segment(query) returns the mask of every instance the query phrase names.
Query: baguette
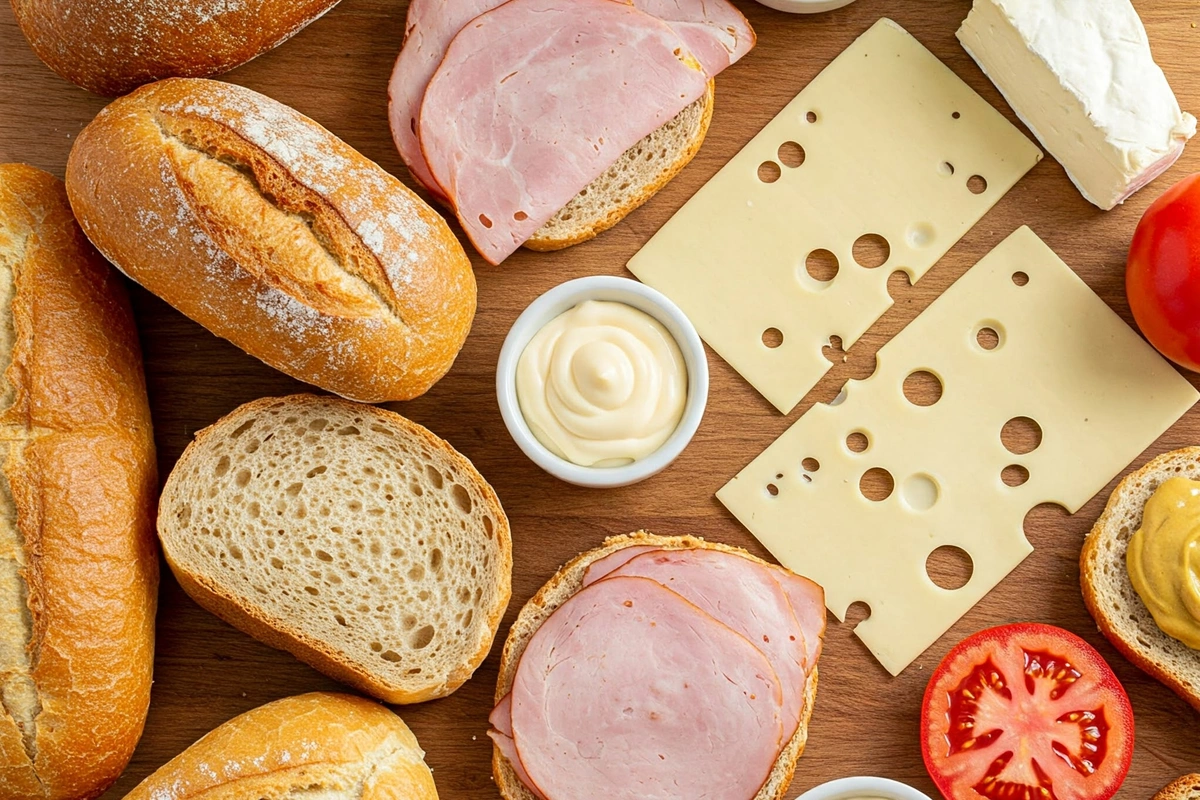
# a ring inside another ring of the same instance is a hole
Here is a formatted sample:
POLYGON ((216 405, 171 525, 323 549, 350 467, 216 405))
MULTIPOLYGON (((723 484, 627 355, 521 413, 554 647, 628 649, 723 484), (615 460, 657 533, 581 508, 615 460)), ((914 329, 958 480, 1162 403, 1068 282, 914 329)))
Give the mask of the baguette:
POLYGON ((145 779, 124 800, 186 800, 203 798, 210 800, 309 798, 322 800, 438 800, 435 784, 416 738, 400 718, 382 706, 360 698, 335 693, 311 693, 274 701, 245 713, 219 726, 145 779))
POLYGON ((339 0, 240 0, 236 2, 216 2, 212 0, 88 0, 84 2, 64 2, 60 0, 11 0, 16 20, 37 56, 63 78, 101 95, 119 95, 150 81, 177 76, 206 77, 225 72, 278 46, 336 5, 339 0))
POLYGON ((392 412, 326 397, 266 398, 244 405, 198 434, 169 475, 160 503, 158 529, 167 561, 184 590, 203 607, 265 643, 284 650, 334 678, 391 703, 413 703, 446 696, 463 684, 488 654, 511 592, 511 546, 508 522, 493 490, 466 459, 430 432, 392 412))
MULTIPOLYGON (((599 547, 581 554, 566 564, 525 604, 511 628, 502 653, 494 701, 498 702, 511 691, 519 662, 531 638, 542 624, 562 605, 582 588, 587 566, 616 551, 630 546, 651 545, 664 549, 706 548, 733 553, 760 563, 766 563, 741 549, 689 536, 665 537, 639 530, 632 534, 610 537, 599 547)), ((805 701, 800 724, 792 738, 783 748, 767 780, 753 800, 780 800, 787 791, 807 741, 807 730, 816 696, 818 669, 815 665, 809 674, 805 690, 805 701)), ((535 795, 524 786, 498 746, 493 746, 493 775, 502 796, 507 800, 536 800, 535 795)))
POLYGON ((138 340, 126 292, 119 278, 88 243, 73 219, 61 181, 30 166, 0 164, 0 357, 4 371, 0 389, 0 439, 4 461, 0 476, 0 800, 97 798, 123 771, 141 734, 149 705, 158 569, 152 522, 157 483, 153 437, 138 340))
POLYGON ((1200 447, 1189 447, 1159 456, 1123 479, 1111 496, 1103 513, 1085 540, 1080 559, 1082 593, 1085 603, 1101 631, 1122 654, 1138 667, 1163 683, 1200 711, 1200 651, 1192 649, 1161 631, 1131 583, 1126 565, 1126 554, 1130 538, 1140 528, 1144 506, 1159 485, 1168 478, 1178 476, 1200 479, 1200 447))
POLYGON ((78 137, 67 164, 67 188, 80 225, 100 251, 126 274, 206 328, 288 375, 357 401, 374 402, 409 399, 425 392, 449 369, 467 336, 476 306, 476 285, 468 258, 442 218, 402 184, 313 121, 265 96, 235 85, 197 79, 172 79, 148 85, 110 104, 78 137))
POLYGON ((1162 789, 1151 800, 1200 800, 1200 774, 1193 774, 1183 776, 1162 789))
POLYGON ((703 142, 710 124, 713 110, 715 81, 709 80, 707 93, 624 153, 608 170, 577 195, 522 246, 535 251, 556 251, 587 241, 610 229, 652 197, 680 172, 695 156, 703 142))

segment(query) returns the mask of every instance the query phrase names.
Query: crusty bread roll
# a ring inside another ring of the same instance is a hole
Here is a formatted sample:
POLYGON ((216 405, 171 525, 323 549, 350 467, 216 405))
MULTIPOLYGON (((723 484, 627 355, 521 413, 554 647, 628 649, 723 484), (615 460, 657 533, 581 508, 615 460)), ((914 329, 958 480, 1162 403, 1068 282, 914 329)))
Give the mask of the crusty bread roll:
POLYGON ((67 188, 75 214, 96 247, 126 274, 217 335, 293 377, 354 400, 372 402, 409 399, 425 392, 448 370, 467 336, 476 307, 476 286, 469 260, 443 219, 401 183, 312 120, 262 95, 235 85, 199 79, 172 79, 148 85, 112 103, 78 136, 67 165, 67 188))
POLYGON ((142 732, 150 696, 158 568, 152 521, 157 485, 154 445, 138 340, 125 290, 119 277, 88 244, 70 212, 62 182, 29 166, 0 164, 0 409, 1 458, 0 503, 0 800, 74 800, 99 796, 123 771, 142 732))
POLYGON ((438 800, 432 773, 424 762, 424 754, 412 732, 400 718, 386 708, 364 699, 335 693, 310 693, 271 702, 234 718, 213 730, 141 782, 124 800, 189 800, 196 797, 211 800, 309 798, 316 800, 438 800))
POLYGON ((1200 653, 1161 631, 1131 583, 1126 564, 1126 555, 1130 539, 1140 526, 1145 505, 1159 485, 1168 478, 1179 476, 1200 480, 1200 447, 1189 447, 1159 456, 1123 479, 1111 496, 1104 511, 1085 540, 1081 553, 1081 586, 1085 603, 1101 631, 1124 656, 1137 666, 1166 685, 1200 711, 1200 653))
POLYGON ((183 589, 205 608, 266 643, 285 650, 327 674, 389 703, 414 703, 448 695, 464 683, 486 657, 510 597, 512 559, 508 521, 493 490, 465 457, 426 429, 390 411, 331 398, 304 395, 249 402, 196 435, 168 477, 160 503, 158 528, 166 558, 183 589))
POLYGON ((36 54, 60 76, 86 89, 104 95, 119 95, 149 81, 175 76, 206 77, 225 72, 281 44, 337 4, 338 0, 89 0, 80 3, 63 0, 11 0, 16 19, 36 54))
POLYGON ((1193 774, 1183 776, 1162 789, 1151 800, 1200 800, 1200 774, 1193 774))
POLYGON ((706 136, 713 112, 715 81, 710 80, 706 94, 622 154, 612 166, 577 195, 529 239, 522 246, 535 251, 556 251, 590 240, 619 223, 623 218, 646 202, 668 183, 694 158, 706 136))
MULTIPOLYGON (((762 563, 766 563, 741 549, 689 536, 663 537, 642 530, 632 534, 610 537, 599 547, 580 554, 565 565, 525 604, 511 628, 502 653, 495 697, 497 703, 511 691, 521 657, 534 633, 556 610, 581 589, 588 566, 614 552, 630 546, 650 545, 663 549, 707 548, 732 553, 762 563)), ((768 779, 753 800, 780 800, 786 792, 806 743, 808 726, 816 696, 819 668, 814 664, 805 687, 805 701, 800 724, 792 738, 783 748, 768 779)), ((493 746, 493 775, 502 796, 507 800, 536 800, 535 795, 524 786, 498 746, 493 746)))

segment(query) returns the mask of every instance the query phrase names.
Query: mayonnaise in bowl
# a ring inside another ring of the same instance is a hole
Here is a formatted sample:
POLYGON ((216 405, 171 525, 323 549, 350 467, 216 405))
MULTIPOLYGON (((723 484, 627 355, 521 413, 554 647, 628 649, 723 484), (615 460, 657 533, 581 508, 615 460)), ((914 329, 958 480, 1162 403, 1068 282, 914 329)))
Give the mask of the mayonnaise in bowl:
POLYGON ((688 373, 679 345, 663 325, 647 313, 619 301, 586 300, 552 319, 535 334, 523 350, 516 368, 516 394, 521 413, 535 438, 554 455, 584 467, 616 467, 635 462, 658 450, 670 437, 682 419, 687 399, 688 373))

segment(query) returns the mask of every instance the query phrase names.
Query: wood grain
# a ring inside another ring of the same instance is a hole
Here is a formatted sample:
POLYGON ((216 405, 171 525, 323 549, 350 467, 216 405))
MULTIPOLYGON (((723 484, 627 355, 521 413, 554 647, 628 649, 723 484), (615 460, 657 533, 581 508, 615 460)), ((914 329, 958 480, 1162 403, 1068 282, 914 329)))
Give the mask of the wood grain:
MULTIPOLYGON (((844 380, 871 374, 875 351, 1018 225, 1029 223, 1125 320, 1131 321, 1123 290, 1123 264, 1130 236, 1144 208, 1173 181, 1200 168, 1200 145, 1193 145, 1169 174, 1113 212, 1103 214, 1082 200, 1052 158, 1044 160, 914 288, 895 275, 890 284, 896 304, 790 415, 781 417, 719 358, 711 356, 712 389, 706 418, 692 445, 669 470, 639 486, 613 491, 586 491, 555 482, 523 457, 504 430, 494 397, 494 364, 510 323, 536 295, 565 280, 589 274, 625 274, 623 265, 662 223, 840 51, 883 14, 897 20, 1015 122, 1011 112, 953 37, 970 4, 965 0, 862 0, 845 9, 811 17, 785 15, 744 0, 736 0, 759 33, 759 48, 719 78, 712 131, 694 162, 650 203, 592 243, 554 254, 518 253, 499 269, 476 260, 480 308, 471 337, 452 372, 425 397, 393 408, 436 431, 465 453, 494 484, 510 516, 515 538, 514 596, 502 634, 522 604, 563 561, 607 536, 643 527, 664 533, 690 533, 764 552, 712 495, 815 402, 832 400, 844 380)), ((1077 559, 1082 538, 1102 509, 1108 489, 1073 517, 1056 507, 1033 508, 1025 524, 1036 552, 898 679, 890 678, 845 626, 831 620, 810 742, 789 796, 836 777, 874 772, 933 791, 920 759, 916 728, 920 701, 931 670, 954 642, 982 627, 1017 620, 1051 621, 1081 634, 1100 649, 1125 683, 1137 711, 1138 743, 1132 771, 1119 797, 1141 800, 1178 775, 1200 768, 1200 716, 1120 657, 1097 632, 1079 597, 1077 559)), ((289 657, 255 642, 194 606, 167 576, 163 584, 153 703, 144 738, 125 776, 105 797, 119 798, 146 775, 223 720, 274 698, 336 685, 289 657)), ((324 124, 388 170, 408 180, 387 133, 385 87, 403 32, 404 0, 347 0, 284 46, 226 76, 294 106, 324 124)), ((133 294, 145 353, 162 472, 165 476, 194 432, 245 401, 305 388, 213 336, 136 287, 133 294)), ((33 56, 18 32, 7 2, 0 5, 0 161, 26 161, 61 176, 73 137, 106 102, 58 79, 33 56)), ((400 710, 426 749, 443 799, 493 799, 487 720, 496 673, 497 648, 473 680, 449 699, 400 710)), ((1200 110, 1200 7, 1192 0, 1137 0, 1159 58, 1185 109, 1200 110)), ((1200 412, 1192 412, 1130 466, 1167 450, 1200 442, 1200 412)))

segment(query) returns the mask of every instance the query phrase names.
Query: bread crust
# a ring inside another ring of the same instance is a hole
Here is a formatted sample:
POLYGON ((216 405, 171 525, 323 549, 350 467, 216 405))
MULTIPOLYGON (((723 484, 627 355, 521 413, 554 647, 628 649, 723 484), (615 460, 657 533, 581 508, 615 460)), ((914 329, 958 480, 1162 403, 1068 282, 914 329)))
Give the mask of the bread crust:
POLYGON ((124 800, 211 798, 284 797, 301 794, 315 786, 328 789, 329 795, 362 800, 437 800, 436 787, 417 740, 402 719, 380 705, 361 698, 335 693, 311 693, 273 701, 223 723, 141 782, 124 800))
POLYGON ((81 3, 58 0, 11 0, 16 20, 37 56, 61 77, 99 95, 120 95, 143 83, 175 76, 208 77, 223 73, 278 46, 336 5, 339 0, 245 0, 235 3, 218 3, 207 0, 89 0, 81 3))
MULTIPOLYGON (((457 467, 463 480, 475 479, 477 491, 485 498, 503 562, 494 568, 502 584, 497 593, 497 602, 488 612, 487 634, 478 648, 445 682, 418 692, 407 691, 361 671, 327 644, 297 631, 284 630, 244 605, 224 587, 191 573, 171 556, 170 547, 164 546, 164 556, 179 584, 190 597, 208 611, 264 643, 290 653, 300 660, 335 679, 391 704, 411 704, 447 696, 468 680, 490 651, 498 628, 511 596, 511 534, 506 515, 494 490, 479 474, 471 462, 426 428, 386 409, 313 395, 295 395, 282 398, 264 398, 245 404, 206 428, 199 431, 180 457, 178 466, 204 451, 206 440, 253 418, 264 409, 280 405, 295 407, 313 404, 343 403, 359 413, 383 417, 432 449, 444 453, 457 467)), ((158 530, 165 530, 174 511, 169 501, 176 493, 174 483, 181 472, 177 467, 166 480, 159 512, 158 530)))
POLYGON ((560 250, 592 239, 611 228, 650 199, 685 168, 698 152, 705 138, 711 122, 715 99, 715 80, 710 78, 704 100, 702 115, 699 126, 684 148, 678 151, 673 162, 650 182, 636 188, 622 197, 620 203, 609 208, 604 216, 593 219, 570 235, 556 238, 543 227, 521 246, 534 251, 547 252, 560 250))
MULTIPOLYGON (((758 563, 768 564, 742 549, 690 536, 664 537, 641 530, 634 533, 607 538, 601 546, 580 554, 566 564, 525 604, 511 628, 502 653, 494 701, 498 702, 511 691, 520 660, 530 639, 550 615, 582 588, 585 572, 589 565, 612 553, 627 547, 650 545, 662 549, 711 549, 738 555, 758 563)), ((807 740, 807 729, 815 702, 819 669, 814 665, 805 687, 805 700, 800 724, 792 738, 784 747, 767 780, 753 800, 781 800, 786 792, 807 740)), ((504 800, 537 800, 522 783, 498 747, 493 745, 493 776, 504 800)))
POLYGON ((476 286, 469 259, 443 219, 396 179, 309 118, 256 92, 232 84, 196 79, 170 79, 146 86, 110 104, 77 138, 67 164, 67 186, 73 208, 85 232, 100 251, 131 278, 219 336, 291 376, 353 400, 375 402, 410 399, 427 391, 450 367, 467 337, 476 307, 476 286))
POLYGON ((1151 800, 1200 800, 1200 774, 1193 774, 1183 776, 1165 787, 1154 796, 1151 800))
MULTIPOLYGON (((139 344, 127 295, 119 277, 89 244, 73 219, 62 182, 30 166, 0 164, 0 265, 13 273, 12 320, 15 346, 4 376, 12 397, 0 417, 5 495, 10 492, 26 563, 21 571, 33 630, 27 651, 41 711, 34 718, 35 759, 31 762, 14 717, 0 704, 0 798, 78 799, 98 797, 123 771, 141 734, 150 701, 158 575, 157 551, 152 526, 157 487, 155 453, 139 344)), ((5 613, 1 626, 21 624, 5 613)))
MULTIPOLYGON (((1180 474, 1200 481, 1200 447, 1190 447, 1160 455, 1124 478, 1113 492, 1103 512, 1084 541, 1080 557, 1081 590, 1085 604, 1101 631, 1117 650, 1136 666, 1164 684, 1200 712, 1200 686, 1191 685, 1182 677, 1156 663, 1136 638, 1125 635, 1103 600, 1100 562, 1103 548, 1115 549, 1123 568, 1127 541, 1121 540, 1113 529, 1120 507, 1129 497, 1145 494, 1142 504, 1165 478, 1180 474)), ((1198 671, 1200 669, 1200 651, 1189 651, 1194 655, 1198 671)), ((1154 632, 1166 640, 1175 641, 1156 628, 1154 632)), ((1120 580, 1129 583, 1128 573, 1122 570, 1120 580)))

